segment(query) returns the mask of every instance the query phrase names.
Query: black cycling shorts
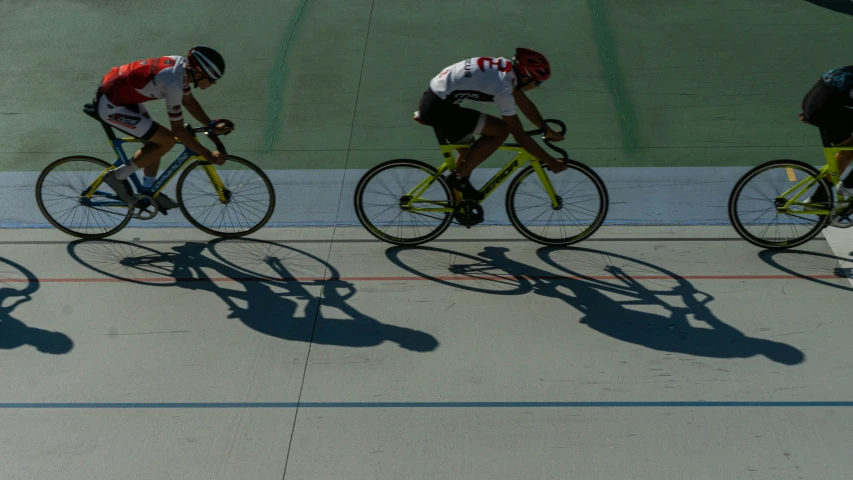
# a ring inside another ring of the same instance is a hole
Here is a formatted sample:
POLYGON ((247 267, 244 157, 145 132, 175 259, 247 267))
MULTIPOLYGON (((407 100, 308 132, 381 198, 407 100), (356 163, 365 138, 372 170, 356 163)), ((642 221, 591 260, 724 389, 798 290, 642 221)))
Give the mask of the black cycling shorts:
POLYGON ((850 138, 853 131, 853 110, 846 106, 846 95, 833 92, 824 82, 821 77, 805 96, 802 102, 802 111, 806 121, 816 126, 820 127, 825 146, 836 145, 850 138))
POLYGON ((449 100, 443 100, 430 89, 424 92, 419 102, 419 117, 424 124, 438 128, 450 143, 457 143, 463 141, 470 135, 479 135, 484 127, 486 119, 486 114, 476 110, 461 107, 449 100))

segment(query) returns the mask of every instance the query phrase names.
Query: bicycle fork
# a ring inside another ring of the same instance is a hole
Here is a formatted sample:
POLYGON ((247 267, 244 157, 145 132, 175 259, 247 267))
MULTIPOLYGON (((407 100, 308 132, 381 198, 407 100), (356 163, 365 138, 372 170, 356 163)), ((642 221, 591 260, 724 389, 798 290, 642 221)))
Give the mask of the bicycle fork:
POLYGON ((213 185, 221 202, 225 204, 229 203, 231 198, 232 193, 225 187, 224 183, 213 166, 209 164, 204 164, 202 167, 213 185))

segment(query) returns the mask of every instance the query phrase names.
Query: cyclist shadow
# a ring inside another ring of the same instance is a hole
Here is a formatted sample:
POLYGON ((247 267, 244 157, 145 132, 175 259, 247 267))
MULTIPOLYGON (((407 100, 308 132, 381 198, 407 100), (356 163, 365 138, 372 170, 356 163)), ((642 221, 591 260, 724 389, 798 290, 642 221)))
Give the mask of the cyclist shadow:
MULTIPOLYGON (((136 245, 110 241, 111 248, 100 250, 106 255, 114 255, 116 243, 131 247, 123 250, 124 258, 117 259, 126 274, 126 266, 150 275, 153 270, 175 282, 170 285, 196 291, 205 291, 218 296, 230 309, 229 318, 236 319, 257 332, 284 340, 353 347, 377 346, 388 340, 410 351, 425 352, 437 349, 438 341, 429 334, 412 329, 382 323, 362 313, 347 302, 357 293, 353 284, 339 280, 334 268, 321 259, 302 251, 272 242, 245 239, 219 240, 206 243, 190 242, 172 248, 172 252, 159 252, 136 245), (302 266, 294 258, 310 264, 308 278, 298 275, 302 266), (223 254, 236 259, 236 263, 222 258, 223 254), (332 272, 334 275, 317 275, 318 272, 332 272), (235 282, 240 288, 227 287, 235 282), (332 310, 339 311, 340 315, 331 315, 332 310), (143 249, 154 253, 140 254, 143 249), (263 274, 253 270, 264 269, 263 274), (319 292, 314 294, 311 287, 319 292)), ((111 275, 103 270, 104 261, 87 262, 72 253, 81 262, 100 266, 95 270, 111 275)))
MULTIPOLYGON (((775 362, 787 365, 803 363, 805 356, 801 351, 784 343, 749 337, 716 317, 708 306, 715 298, 698 290, 684 278, 660 268, 632 258, 595 250, 578 248, 568 249, 542 248, 537 253, 547 264, 561 271, 559 274, 516 261, 508 257, 506 248, 486 247, 477 256, 478 271, 482 272, 484 263, 493 270, 504 272, 504 276, 518 279, 518 287, 509 294, 531 293, 561 300, 584 314, 580 322, 590 328, 615 339, 659 351, 715 358, 745 358, 761 355, 775 362), (585 264, 586 270, 608 273, 604 276, 587 274, 563 266, 551 257, 560 252, 571 252, 574 257, 569 263, 585 264), (666 311, 666 315, 629 308, 634 306, 659 307, 666 311), (693 327, 689 318, 702 323, 702 327, 693 327), (670 299, 679 299, 682 306, 676 306, 670 299)), ((464 266, 456 265, 452 268, 457 274, 465 270, 464 266)))
POLYGON ((34 347, 39 352, 49 354, 66 354, 73 349, 73 341, 64 333, 45 330, 28 326, 11 315, 15 309, 22 304, 31 300, 33 294, 41 287, 38 279, 27 269, 20 265, 0 256, 0 349, 9 350, 28 345, 34 347), (24 288, 16 288, 22 284, 24 288))

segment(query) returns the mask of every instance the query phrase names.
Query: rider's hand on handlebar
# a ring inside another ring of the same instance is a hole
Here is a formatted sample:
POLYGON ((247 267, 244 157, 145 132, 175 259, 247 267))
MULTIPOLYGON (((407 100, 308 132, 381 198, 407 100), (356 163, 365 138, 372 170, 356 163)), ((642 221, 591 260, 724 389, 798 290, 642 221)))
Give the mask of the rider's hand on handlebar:
POLYGON ((214 133, 217 135, 226 135, 235 129, 234 123, 229 120, 225 119, 216 119, 211 122, 210 127, 213 127, 214 133))
POLYGON ((553 158, 554 157, 549 157, 544 160, 549 169, 555 173, 561 172, 567 169, 567 165, 563 162, 553 158))
POLYGON ((564 139, 564 137, 561 133, 556 132, 546 125, 545 128, 544 138, 550 141, 560 141, 564 139))
POLYGON ((226 135, 235 129, 233 124, 221 122, 221 123, 216 124, 214 128, 214 132, 218 135, 226 135))
POLYGON ((226 159, 226 155, 225 155, 218 151, 212 151, 210 156, 205 158, 209 162, 216 165, 221 165, 225 163, 226 159))

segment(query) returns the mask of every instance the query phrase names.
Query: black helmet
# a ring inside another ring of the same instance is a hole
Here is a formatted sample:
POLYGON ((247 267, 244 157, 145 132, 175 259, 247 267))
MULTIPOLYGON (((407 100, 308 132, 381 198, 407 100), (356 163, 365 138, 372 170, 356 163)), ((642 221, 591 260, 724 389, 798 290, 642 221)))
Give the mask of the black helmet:
POLYGON ((191 48, 187 56, 189 66, 194 70, 203 73, 209 80, 214 81, 220 79, 223 75, 225 71, 225 62, 221 55, 214 49, 203 45, 198 45, 191 48))

